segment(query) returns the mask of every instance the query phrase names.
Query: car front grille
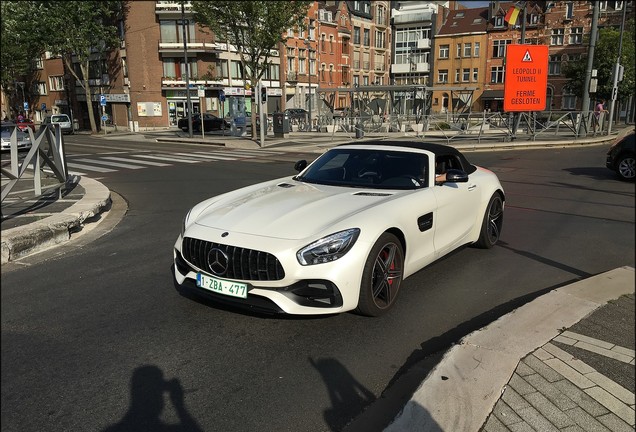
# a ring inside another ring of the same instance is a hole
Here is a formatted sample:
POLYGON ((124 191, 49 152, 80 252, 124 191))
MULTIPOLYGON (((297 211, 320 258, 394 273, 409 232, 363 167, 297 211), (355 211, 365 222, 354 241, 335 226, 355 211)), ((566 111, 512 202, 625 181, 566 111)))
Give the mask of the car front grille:
POLYGON ((210 242, 203 240, 185 237, 182 244, 182 252, 183 258, 197 268, 214 275, 225 278, 243 280, 271 281, 284 279, 285 274, 282 265, 275 256, 267 252, 210 242), (227 264, 225 272, 214 271, 210 265, 209 255, 212 249, 219 249, 227 258, 227 264))

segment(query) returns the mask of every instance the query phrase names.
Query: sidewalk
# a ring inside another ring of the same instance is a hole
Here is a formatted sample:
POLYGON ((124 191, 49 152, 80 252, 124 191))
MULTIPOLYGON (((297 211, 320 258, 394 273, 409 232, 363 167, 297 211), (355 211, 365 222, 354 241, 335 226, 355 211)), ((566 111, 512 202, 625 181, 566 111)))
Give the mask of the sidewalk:
MULTIPOLYGON (((385 431, 390 432, 425 431, 465 432, 532 431, 634 431, 634 322, 634 267, 622 267, 552 291, 521 307, 462 339, 445 354, 385 431)), ((68 241, 83 225, 108 214, 111 203, 110 191, 100 183, 87 177, 71 178, 63 190, 62 199, 53 194, 31 199, 21 199, 33 194, 28 185, 11 193, 15 202, 3 203, 2 238, 2 255, 3 273, 6 264, 45 249, 68 241)), ((283 139, 267 138, 264 148, 289 152, 321 152, 337 144, 354 140, 347 134, 310 133, 296 132, 283 139)), ((193 142, 231 148, 262 148, 249 138, 213 135, 191 138, 176 135, 175 131, 154 131, 141 133, 113 133, 98 138, 161 141, 193 142)), ((607 143, 615 139, 614 135, 577 140, 549 139, 541 141, 520 141, 512 142, 463 140, 450 142, 452 146, 465 150, 522 147, 550 147, 607 143)), ((387 135, 367 134, 363 139, 376 139, 387 135)), ((616 131, 620 134, 633 129, 633 125, 616 131)), ((391 139, 404 138, 403 134, 391 134, 391 139)))

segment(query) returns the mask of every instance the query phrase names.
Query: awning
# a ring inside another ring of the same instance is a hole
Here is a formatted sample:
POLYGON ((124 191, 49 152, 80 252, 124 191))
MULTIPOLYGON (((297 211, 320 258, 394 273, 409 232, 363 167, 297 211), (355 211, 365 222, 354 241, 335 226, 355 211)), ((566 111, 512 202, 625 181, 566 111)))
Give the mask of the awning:
POLYGON ((504 90, 486 90, 481 94, 481 99, 499 100, 503 100, 504 96, 504 90))

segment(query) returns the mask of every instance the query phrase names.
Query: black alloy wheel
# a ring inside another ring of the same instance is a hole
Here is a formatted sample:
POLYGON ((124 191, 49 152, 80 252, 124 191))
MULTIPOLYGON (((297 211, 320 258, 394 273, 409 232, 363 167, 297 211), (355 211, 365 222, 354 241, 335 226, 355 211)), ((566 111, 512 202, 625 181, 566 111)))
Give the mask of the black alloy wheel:
POLYGON ((395 303, 403 277, 404 267, 404 257, 403 246, 396 236, 390 233, 384 233, 374 245, 366 261, 361 282, 358 306, 356 310, 360 314, 368 316, 380 316, 387 312, 395 303))

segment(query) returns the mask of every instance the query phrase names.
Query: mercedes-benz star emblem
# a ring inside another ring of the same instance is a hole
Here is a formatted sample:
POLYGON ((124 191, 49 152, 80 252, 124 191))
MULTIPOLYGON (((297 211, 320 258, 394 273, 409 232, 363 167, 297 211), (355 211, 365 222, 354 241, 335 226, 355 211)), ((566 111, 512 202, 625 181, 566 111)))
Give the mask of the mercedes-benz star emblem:
POLYGON ((218 248, 212 248, 208 254, 208 266, 212 273, 219 276, 223 276, 227 272, 229 263, 229 258, 225 252, 218 248))

